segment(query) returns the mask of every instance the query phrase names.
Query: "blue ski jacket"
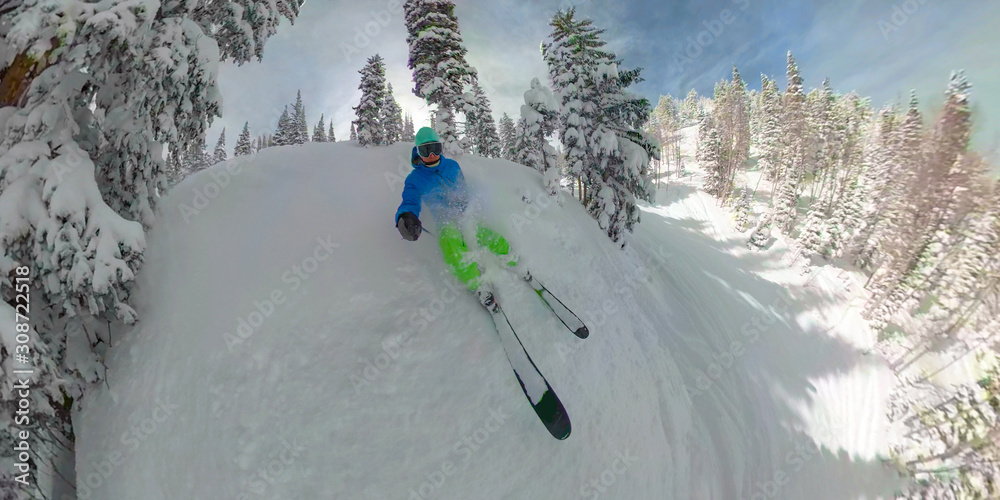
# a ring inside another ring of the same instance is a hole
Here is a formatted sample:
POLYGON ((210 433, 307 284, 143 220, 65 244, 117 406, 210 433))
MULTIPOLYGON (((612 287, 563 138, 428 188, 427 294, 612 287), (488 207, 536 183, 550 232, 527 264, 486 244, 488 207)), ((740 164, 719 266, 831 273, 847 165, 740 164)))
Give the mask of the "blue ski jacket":
POLYGON ((421 203, 426 205, 439 226, 457 220, 468 206, 468 193, 464 177, 458 163, 442 155, 437 166, 430 167, 423 164, 414 146, 410 162, 414 168, 407 176, 402 194, 402 200, 395 217, 396 223, 403 213, 411 212, 419 218, 421 211, 421 203))

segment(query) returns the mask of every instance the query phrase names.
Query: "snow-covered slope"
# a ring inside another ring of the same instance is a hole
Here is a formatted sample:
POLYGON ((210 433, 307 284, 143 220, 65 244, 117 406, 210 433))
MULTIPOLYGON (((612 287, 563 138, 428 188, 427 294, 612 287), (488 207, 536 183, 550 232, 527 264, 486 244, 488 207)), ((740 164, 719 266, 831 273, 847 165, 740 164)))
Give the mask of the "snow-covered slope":
POLYGON ((814 499, 872 498, 892 492, 896 484, 877 458, 883 426, 882 372, 849 344, 822 331, 813 313, 836 301, 803 288, 765 280, 766 256, 740 252, 741 241, 716 227, 717 211, 691 183, 679 183, 660 195, 664 205, 643 206, 643 220, 624 251, 608 240, 579 204, 569 196, 558 203, 542 196, 542 177, 532 170, 501 160, 458 158, 478 202, 473 215, 505 234, 534 274, 588 323, 591 338, 580 340, 567 331, 527 287, 489 256, 480 256, 522 341, 565 404, 574 425, 566 441, 552 440, 521 394, 488 315, 447 273, 435 238, 427 233, 415 243, 401 240, 392 222, 409 159, 409 145, 366 149, 344 142, 275 148, 220 164, 185 181, 173 190, 152 233, 136 300, 143 321, 116 344, 108 361, 110 380, 90 395, 77 419, 77 469, 81 498, 124 499, 336 498, 407 499, 445 498, 814 499))

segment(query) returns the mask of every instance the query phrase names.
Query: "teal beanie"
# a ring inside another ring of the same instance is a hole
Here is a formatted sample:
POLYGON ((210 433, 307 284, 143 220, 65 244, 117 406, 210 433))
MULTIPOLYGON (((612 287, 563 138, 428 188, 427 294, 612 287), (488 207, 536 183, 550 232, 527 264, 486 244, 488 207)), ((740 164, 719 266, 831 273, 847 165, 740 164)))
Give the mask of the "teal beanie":
POLYGON ((433 142, 441 142, 436 132, 432 128, 428 127, 423 127, 418 130, 415 136, 415 145, 418 146, 422 144, 433 142))

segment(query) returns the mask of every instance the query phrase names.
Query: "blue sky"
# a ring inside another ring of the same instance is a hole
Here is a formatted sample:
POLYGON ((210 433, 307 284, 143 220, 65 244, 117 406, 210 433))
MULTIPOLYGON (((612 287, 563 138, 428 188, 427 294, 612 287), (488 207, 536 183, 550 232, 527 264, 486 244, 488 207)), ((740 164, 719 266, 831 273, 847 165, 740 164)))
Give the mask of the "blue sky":
MULTIPOLYGON (((718 80, 729 77, 735 64, 751 88, 760 88, 760 74, 777 77, 783 89, 786 51, 793 51, 808 88, 816 87, 828 76, 835 90, 870 96, 876 106, 906 101, 910 88, 916 90, 925 114, 937 113, 952 69, 965 69, 972 86, 976 113, 975 148, 993 153, 1000 143, 1000 66, 997 62, 1000 32, 993 24, 1000 18, 1000 2, 989 0, 749 0, 651 1, 551 0, 534 2, 509 0, 456 0, 456 11, 471 64, 478 69, 497 119, 504 111, 516 118, 531 78, 547 76, 539 47, 550 31, 548 21, 558 8, 572 6, 606 31, 604 38, 626 67, 642 67, 645 80, 634 89, 654 103, 665 93, 683 97, 691 89, 708 96, 718 80)), ((346 139, 360 93, 358 72, 367 57, 377 52, 386 60, 388 78, 403 109, 414 114, 418 127, 427 123, 428 108, 412 94, 401 0, 344 1, 307 0, 295 25, 284 24, 267 44, 263 61, 238 66, 225 64, 220 67, 219 83, 224 101, 222 118, 215 121, 207 136, 212 146, 225 126, 230 154, 244 121, 249 121, 252 134, 273 130, 284 105, 294 102, 296 90, 301 89, 310 128, 322 113, 333 118, 338 139, 346 139)))

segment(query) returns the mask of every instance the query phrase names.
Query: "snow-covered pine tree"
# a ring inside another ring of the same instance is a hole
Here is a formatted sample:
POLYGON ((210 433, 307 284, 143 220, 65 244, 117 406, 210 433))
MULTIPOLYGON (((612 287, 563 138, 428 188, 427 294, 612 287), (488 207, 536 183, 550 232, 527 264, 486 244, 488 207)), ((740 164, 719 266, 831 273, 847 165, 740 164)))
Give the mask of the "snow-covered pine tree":
POLYGON ((531 88, 524 93, 525 104, 521 108, 522 135, 518 137, 514 148, 518 155, 512 161, 538 170, 543 175, 546 191, 553 196, 558 193, 560 178, 558 164, 558 154, 547 138, 554 133, 558 123, 558 114, 559 104, 550 89, 540 83, 538 77, 531 80, 531 88))
POLYGON ((805 146, 805 158, 802 169, 803 185, 811 184, 814 189, 811 197, 815 198, 815 190, 819 184, 816 180, 824 166, 824 158, 825 142, 830 139, 830 132, 832 128, 831 117, 833 105, 833 95, 831 91, 828 97, 825 92, 829 89, 829 81, 824 81, 825 88, 812 89, 806 96, 804 111, 806 129, 805 146))
POLYGON ((731 81, 727 95, 728 119, 731 128, 728 147, 728 153, 724 156, 727 163, 727 169, 722 199, 723 203, 728 203, 733 193, 737 174, 744 169, 749 156, 749 151, 751 139, 750 134, 749 98, 745 83, 737 69, 734 65, 731 81))
POLYGON ((772 222, 779 231, 788 231, 797 215, 799 196, 804 170, 808 159, 807 142, 809 140, 802 80, 792 53, 788 51, 788 85, 783 98, 782 115, 782 150, 781 157, 783 178, 778 182, 777 195, 772 207, 773 213, 772 222))
POLYGON ((698 148, 696 154, 696 160, 698 161, 702 171, 706 173, 705 188, 708 192, 713 193, 717 191, 718 173, 721 169, 720 163, 720 152, 721 146, 713 115, 705 113, 699 126, 698 148))
MULTIPOLYGON (((934 286, 940 274, 931 270, 936 270, 954 242, 949 226, 957 201, 968 193, 969 183, 974 182, 973 173, 967 170, 970 163, 965 155, 971 132, 971 109, 968 101, 970 87, 962 72, 954 72, 946 94, 944 110, 923 150, 924 154, 916 156, 920 161, 918 170, 907 190, 906 200, 907 206, 903 220, 906 224, 893 237, 899 243, 894 248, 886 265, 874 279, 873 293, 865 312, 877 327, 884 324, 900 307, 934 286)), ((911 153, 900 151, 900 158, 911 153)))
POLYGON ((312 142, 327 142, 327 138, 325 126, 324 121, 324 114, 321 114, 321 116, 313 131, 312 142))
POLYGON ((291 124, 292 130, 289 141, 290 144, 303 144, 309 141, 309 136, 305 110, 301 95, 300 89, 297 93, 296 101, 293 107, 293 111, 291 117, 291 124))
POLYGON ((735 207, 735 217, 736 229, 741 232, 746 231, 750 226, 753 214, 752 197, 752 192, 748 186, 743 186, 741 190, 741 195, 735 207))
POLYGON ((892 156, 894 149, 896 116, 891 107, 885 107, 874 117, 866 129, 862 154, 863 181, 861 185, 865 202, 862 211, 863 228, 856 240, 857 247, 854 264, 867 272, 874 272, 876 264, 884 259, 884 240, 891 228, 892 218, 889 211, 897 205, 896 200, 902 196, 906 183, 899 180, 892 156))
POLYGON ((599 63, 612 61, 612 55, 603 50, 605 43, 599 38, 603 31, 596 28, 590 19, 579 20, 575 18, 575 9, 557 12, 550 22, 552 29, 550 39, 542 43, 543 57, 547 65, 549 82, 554 94, 561 97, 559 138, 563 146, 568 175, 579 180, 582 185, 580 196, 583 203, 588 206, 595 193, 593 187, 598 184, 595 168, 594 146, 590 141, 596 131, 596 109, 583 104, 592 101, 594 92, 591 75, 599 63))
POLYGON ((837 100, 833 110, 834 138, 826 143, 830 149, 831 162, 823 178, 819 196, 826 199, 832 217, 828 222, 828 230, 831 235, 831 245, 834 257, 840 257, 856 251, 860 240, 864 237, 865 205, 870 198, 870 192, 865 184, 864 149, 864 129, 870 119, 872 111, 868 100, 859 98, 856 94, 850 93, 837 100))
POLYGON ((408 112, 405 116, 404 123, 403 132, 401 137, 401 141, 407 142, 411 142, 415 140, 415 130, 413 122, 412 117, 408 112))
POLYGON ((186 162, 185 167, 186 176, 196 173, 209 167, 212 165, 212 156, 208 153, 206 144, 204 138, 202 138, 193 143, 185 155, 186 162))
POLYGON ((514 122, 508 114, 504 113, 499 121, 500 157, 509 160, 513 160, 513 154, 515 142, 517 139, 515 126, 514 122))
POLYGON ((648 198, 652 193, 649 178, 649 161, 659 157, 655 138, 640 130, 649 119, 651 107, 648 101, 628 92, 627 88, 640 81, 640 69, 619 71, 617 56, 603 49, 605 45, 600 36, 604 31, 595 28, 589 19, 580 21, 574 18, 574 8, 556 13, 550 23, 553 31, 542 47, 554 93, 562 95, 560 119, 560 137, 566 149, 566 161, 571 173, 584 181, 584 204, 613 241, 618 242, 625 231, 630 231, 639 218, 635 197, 648 198))
POLYGON ((327 141, 330 142, 337 142, 336 139, 333 123, 332 122, 332 118, 329 123, 329 125, 327 135, 327 141))
POLYGON ((385 115, 386 95, 386 86, 384 60, 377 54, 368 59, 366 64, 359 72, 361 76, 361 82, 358 88, 363 92, 358 106, 352 108, 356 113, 357 135, 360 146, 386 145, 385 129, 382 121, 385 115))
MULTIPOLYGON (((101 2, 7 2, 2 9, 0 76, 0 139, 0 318, 14 318, 15 269, 27 269, 31 278, 32 346, 30 364, 34 370, 31 397, 35 469, 57 470, 50 457, 55 446, 74 448, 70 417, 77 409, 86 386, 99 380, 103 371, 95 351, 111 344, 110 330, 138 319, 129 302, 133 281, 145 248, 145 229, 153 225, 158 196, 166 190, 164 143, 173 156, 204 136, 212 117, 220 116, 221 104, 216 79, 220 61, 245 62, 262 55, 266 40, 274 33, 282 16, 294 21, 301 1, 242 2, 252 8, 231 9, 232 2, 201 4, 186 2, 139 4, 123 0, 101 2), (67 329, 79 327, 89 331, 69 345, 67 329), (35 67, 31 74, 7 70, 24 63, 35 67)), ((0 321, 0 364, 6 374, 13 368, 14 321, 0 321)), ((12 423, 15 395, 12 377, 0 379, 0 419, 12 423)), ((20 491, 33 498, 44 498, 50 493, 39 491, 34 472, 20 491)), ((11 443, 14 426, 0 427, 0 442, 11 443)), ((0 484, 12 484, 12 467, 0 469, 0 484)), ((0 461, 9 464, 13 446, 0 449, 0 461)))
POLYGON ((921 317, 921 329, 934 337, 953 336, 964 326, 978 326, 974 320, 978 311, 988 299, 989 292, 1000 284, 1000 259, 995 258, 1000 245, 1000 188, 994 187, 993 197, 981 196, 975 202, 975 207, 960 229, 961 240, 942 268, 942 276, 935 294, 936 299, 929 312, 921 317))
POLYGON ((724 204, 728 203, 733 192, 737 172, 742 169, 749 155, 749 126, 748 103, 745 84, 740 77, 738 70, 734 67, 732 82, 720 82, 716 85, 713 114, 714 121, 719 141, 719 159, 715 169, 707 171, 709 178, 705 187, 724 204))
POLYGON ((245 122, 244 127, 239 137, 234 150, 234 156, 241 156, 253 153, 253 149, 250 140, 250 132, 248 126, 248 122, 245 122))
POLYGON ((475 104, 467 119, 467 136, 470 136, 473 153, 479 156, 491 158, 500 157, 500 138, 494 121, 490 102, 477 80, 473 85, 473 96, 475 104))
POLYGON ((408 0, 403 4, 408 35, 409 56, 408 67, 413 70, 414 94, 436 107, 436 130, 440 136, 446 155, 457 155, 463 151, 457 128, 455 115, 469 104, 473 104, 465 95, 465 86, 472 84, 476 77, 476 72, 466 61, 467 50, 463 45, 458 22, 454 12, 454 3, 450 0, 408 0))
POLYGON ((763 216, 751 234, 747 242, 748 249, 757 250, 762 250, 769 244, 771 237, 771 231, 773 224, 772 219, 773 211, 767 211, 763 216))
POLYGON ((225 128, 223 129, 217 142, 214 151, 213 150, 212 165, 217 164, 227 160, 228 156, 226 150, 225 128))
POLYGON ((809 211, 801 230, 799 240, 806 252, 828 258, 832 255, 830 234, 827 229, 826 217, 821 207, 817 207, 809 211))
POLYGON ((761 175, 772 181, 779 179, 783 174, 781 167, 781 99, 776 81, 762 74, 762 89, 760 97, 761 133, 759 144, 760 151, 758 165, 761 175))
POLYGON ((381 119, 384 129, 384 144, 392 144, 398 142, 402 139, 404 124, 403 125, 402 111, 395 99, 393 95, 393 89, 391 83, 387 83, 383 111, 383 115, 381 119))
POLYGON ((351 129, 350 133, 349 140, 354 141, 358 139, 356 128, 356 124, 353 120, 351 123, 351 129))
POLYGON ((165 161, 165 168, 164 172, 166 177, 166 184, 168 188, 171 188, 182 180, 186 174, 183 162, 182 155, 174 152, 168 152, 165 161))
POLYGON ((686 126, 698 120, 699 112, 698 96, 695 90, 691 89, 681 106, 681 113, 680 117, 682 126, 686 126))
POLYGON ((284 146, 292 143, 294 131, 292 125, 292 121, 288 111, 287 106, 285 106, 278 122, 277 128, 273 136, 272 146, 284 146))
POLYGON ((761 132, 762 118, 760 112, 760 93, 755 89, 751 89, 747 94, 749 108, 748 106, 750 142, 751 148, 759 147, 759 143, 761 132))

